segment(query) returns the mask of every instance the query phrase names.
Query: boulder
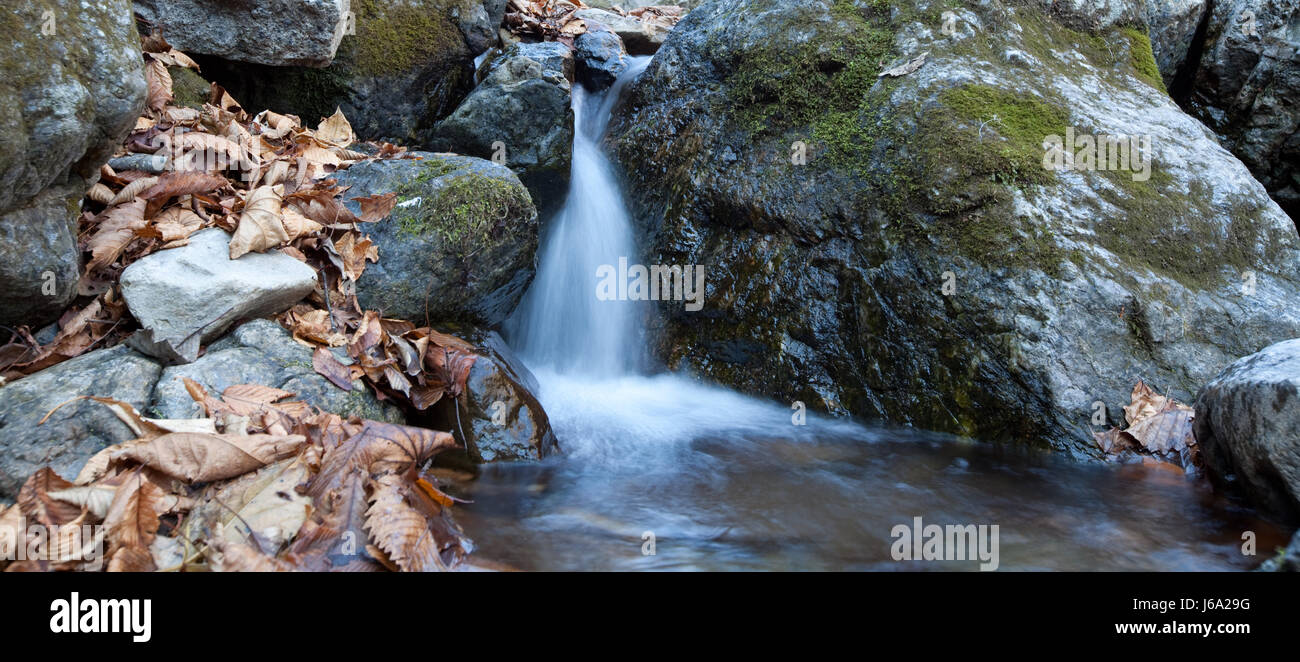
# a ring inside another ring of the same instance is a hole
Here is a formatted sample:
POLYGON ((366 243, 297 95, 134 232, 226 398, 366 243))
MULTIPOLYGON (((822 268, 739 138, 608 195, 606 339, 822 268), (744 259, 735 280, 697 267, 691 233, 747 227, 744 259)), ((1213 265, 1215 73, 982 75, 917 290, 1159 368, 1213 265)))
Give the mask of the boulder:
POLYGON ((1139 378, 1186 402, 1229 361, 1300 332, 1300 236, 1248 170, 1166 95, 1145 34, 1120 22, 1091 32, 1031 3, 989 4, 956 10, 955 30, 943 31, 939 1, 878 10, 875 3, 820 0, 717 0, 686 15, 615 112, 606 144, 623 169, 647 264, 703 266, 706 276, 704 308, 692 313, 680 302, 661 302, 650 329, 655 352, 669 365, 744 390, 830 412, 882 419, 994 441, 1019 441, 1088 458, 1098 453, 1089 425, 1099 402, 1113 425, 1139 378), (1086 148, 1100 137, 1116 139, 1100 170, 1086 148))
POLYGON ((626 16, 602 9, 588 8, 579 10, 573 15, 587 22, 588 26, 597 25, 604 26, 618 35, 622 40, 628 53, 635 55, 654 55, 672 31, 672 27, 656 21, 645 21, 633 16, 626 16))
POLYGON ((379 251, 379 262, 368 265, 357 284, 358 300, 364 308, 379 310, 384 316, 411 320, 419 324, 458 321, 489 326, 500 324, 515 307, 535 273, 539 226, 537 213, 527 190, 507 167, 472 157, 416 152, 417 159, 380 160, 357 164, 337 174, 338 184, 350 187, 345 195, 349 206, 357 210, 354 198, 393 192, 399 193, 398 204, 388 219, 363 227, 379 251))
POLYGON ((235 260, 229 258, 229 233, 213 228, 192 235, 188 245, 151 254, 133 263, 123 271, 120 280, 123 295, 131 313, 151 338, 132 341, 140 349, 170 362, 190 362, 197 356, 200 344, 218 338, 236 320, 282 312, 311 292, 316 284, 316 274, 309 266, 276 250, 246 254, 235 260))
POLYGON ((508 0, 459 0, 448 7, 448 15, 456 24, 463 35, 472 55, 477 55, 486 51, 498 42, 498 30, 502 24, 508 0))
POLYGON ((234 61, 272 65, 326 66, 332 61, 349 24, 350 0, 259 0, 234 3, 212 2, 205 0, 135 0, 134 12, 150 25, 161 29, 164 37, 172 46, 189 54, 215 55, 234 61))
POLYGON ((547 416, 535 394, 539 387, 536 379, 496 332, 456 329, 460 336, 476 345, 479 355, 470 371, 465 394, 455 401, 446 398, 431 410, 431 427, 452 432, 462 447, 450 452, 444 462, 452 465, 479 464, 506 461, 540 460, 558 451, 558 445, 547 416))
MULTIPOLYGON (((400 409, 390 404, 379 402, 371 390, 360 380, 353 381, 351 391, 340 389, 314 370, 312 360, 314 350, 295 341, 283 327, 271 320, 253 320, 242 325, 209 347, 204 355, 190 364, 165 368, 153 388, 149 413, 158 418, 190 418, 203 416, 202 409, 185 390, 184 378, 192 379, 205 387, 212 394, 217 395, 230 386, 240 384, 260 384, 295 393, 291 399, 304 401, 323 410, 342 415, 404 424, 404 417, 400 409)), ((335 357, 346 364, 351 362, 344 350, 335 350, 335 357)))
POLYGON ((1275 344, 1233 363, 1204 387, 1195 404, 1194 433, 1211 477, 1221 484, 1238 488, 1264 511, 1293 521, 1300 520, 1300 338, 1275 344))
POLYGON ((361 140, 381 140, 414 145, 435 123, 453 110, 473 84, 472 51, 452 14, 452 7, 466 6, 467 0, 356 0, 351 4, 355 17, 355 34, 345 34, 332 63, 322 68, 246 64, 214 57, 198 57, 205 77, 224 86, 244 107, 254 113, 264 109, 298 115, 310 126, 341 108, 361 140))
POLYGON ((628 66, 626 51, 620 38, 609 29, 597 25, 592 27, 575 40, 575 55, 578 80, 591 91, 599 91, 611 86, 628 66))
POLYGON ((1214 4, 1188 104, 1191 112, 1217 133, 1223 144, 1242 160, 1292 218, 1300 222, 1300 55, 1300 0, 1222 0, 1214 4))
POLYGON ((113 348, 94 351, 61 363, 0 388, 0 497, 13 499, 28 476, 47 464, 58 474, 71 481, 89 457, 107 446, 135 438, 130 428, 115 416, 107 406, 90 401, 67 402, 80 395, 109 397, 127 402, 143 412, 149 402, 150 392, 161 371, 160 365, 122 345, 113 348), (40 419, 60 404, 64 404, 42 424, 40 419))
POLYGON ((482 81, 456 110, 438 125, 428 141, 434 149, 455 152, 502 162, 517 172, 545 216, 562 205, 570 177, 574 131, 571 95, 574 76, 573 56, 569 48, 558 42, 512 45, 500 56, 488 63, 489 68, 482 81))
POLYGON ((88 3, 65 0, 38 0, 17 4, 4 10, 0 31, 9 42, 0 59, 0 325, 39 327, 57 318, 74 297, 79 274, 76 226, 80 199, 98 176, 99 169, 133 126, 144 103, 145 89, 139 43, 128 0, 88 3))

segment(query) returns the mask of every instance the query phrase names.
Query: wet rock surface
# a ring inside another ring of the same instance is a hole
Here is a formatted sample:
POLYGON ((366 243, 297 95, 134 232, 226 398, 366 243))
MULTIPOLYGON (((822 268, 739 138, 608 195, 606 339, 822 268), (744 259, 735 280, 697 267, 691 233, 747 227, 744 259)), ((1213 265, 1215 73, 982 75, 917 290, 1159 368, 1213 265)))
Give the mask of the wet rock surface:
POLYGON ((1291 520, 1300 520, 1300 338, 1273 345, 1233 363, 1204 388, 1197 398, 1194 431, 1211 475, 1220 483, 1242 490, 1263 510, 1291 520))
POLYGON ((382 311, 385 316, 411 320, 419 324, 456 321, 492 326, 503 322, 522 296, 535 271, 539 227, 537 213, 528 192, 508 168, 478 158, 415 152, 423 160, 405 159, 360 163, 338 174, 339 184, 352 187, 345 193, 348 200, 369 195, 398 192, 398 204, 389 218, 364 228, 379 250, 380 262, 368 265, 357 285, 358 299, 365 308, 382 311))
POLYGON ((569 184, 574 130, 571 93, 575 72, 573 52, 560 42, 514 44, 490 62, 482 80, 456 110, 438 125, 428 140, 434 149, 450 151, 504 163, 515 171, 529 190, 544 216, 561 205, 569 184))
POLYGON ((958 10, 953 33, 945 35, 937 2, 889 13, 824 1, 728 0, 704 5, 684 17, 616 113, 607 144, 624 170, 650 263, 705 266, 707 280, 705 310, 690 314, 677 302, 660 303, 651 333, 665 363, 744 390, 833 412, 883 419, 990 440, 1020 440, 1087 457, 1097 452, 1088 429, 1095 402, 1117 413, 1139 378, 1185 401, 1232 360, 1300 332, 1300 246, 1294 226, 1245 167, 1166 95, 1145 34, 1122 26, 1127 9, 1074 20, 1040 12, 1033 3, 958 10), (1044 140, 1069 135, 1149 137, 1149 172, 1135 158, 1100 169, 1046 168, 1044 140), (914 64, 909 74, 876 77, 883 68, 914 64))

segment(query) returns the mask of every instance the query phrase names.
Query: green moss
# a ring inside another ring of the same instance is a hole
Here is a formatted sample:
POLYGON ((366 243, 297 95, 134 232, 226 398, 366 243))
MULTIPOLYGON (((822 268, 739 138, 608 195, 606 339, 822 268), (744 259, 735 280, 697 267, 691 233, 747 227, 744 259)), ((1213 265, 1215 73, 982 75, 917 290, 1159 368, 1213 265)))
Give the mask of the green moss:
POLYGON ((467 170, 462 171, 441 160, 426 163, 424 172, 399 189, 399 198, 409 199, 418 196, 422 202, 410 208, 398 208, 393 215, 402 233, 414 236, 437 236, 460 258, 466 258, 486 242, 494 241, 503 236, 507 221, 528 214, 533 204, 526 189, 507 180, 486 176, 467 170), (435 178, 441 180, 436 188, 422 183, 435 178))
POLYGON ((883 3, 873 2, 863 11, 846 0, 841 0, 832 6, 832 14, 843 23, 838 35, 828 39, 811 39, 792 51, 775 44, 757 49, 738 63, 729 83, 730 99, 743 126, 755 135, 773 135, 791 128, 814 125, 815 139, 828 143, 839 157, 860 153, 867 135, 854 128, 868 94, 892 46, 895 31, 889 26, 888 7, 883 3))
POLYGON ((210 84, 198 74, 189 68, 181 67, 170 67, 168 72, 172 75, 173 85, 174 101, 176 105, 201 109, 203 105, 209 99, 210 84))
POLYGON ((463 39, 458 29, 438 7, 419 2, 383 2, 379 0, 357 0, 353 5, 356 16, 356 35, 348 45, 349 37, 345 37, 344 42, 358 71, 365 75, 376 76, 409 70, 425 62, 464 50, 463 39))
POLYGON ((1127 27, 1121 29, 1121 33, 1125 35, 1129 43, 1129 60, 1131 65, 1138 77, 1163 93, 1168 93, 1154 56, 1149 36, 1144 32, 1134 28, 1127 27))
MULTIPOLYGON (((1064 135, 1069 119, 1062 102, 1049 103, 1042 98, 980 84, 972 84, 946 90, 939 97, 942 107, 926 119, 932 127, 939 122, 953 124, 965 146, 1003 163, 988 174, 1007 183, 1046 183, 1052 176, 1042 165, 1044 139, 1050 135, 1064 135)), ((959 158, 963 150, 958 149, 949 151, 948 156, 959 158)), ((991 159, 983 158, 983 162, 988 163, 991 159)))
POLYGON ((1100 197, 1124 211, 1123 215, 1098 219, 1096 225, 1098 244, 1124 258, 1126 264, 1141 265, 1194 289, 1211 289, 1233 273, 1241 273, 1272 261, 1279 246, 1285 245, 1285 237, 1268 235, 1260 216, 1262 206, 1240 202, 1226 212, 1212 204, 1212 190, 1199 181, 1193 181, 1189 192, 1176 190, 1172 176, 1154 167, 1149 180, 1136 182, 1127 171, 1098 171, 1094 176, 1105 177, 1112 187, 1097 186, 1100 197), (1223 221, 1225 214, 1228 218, 1226 230, 1223 221))

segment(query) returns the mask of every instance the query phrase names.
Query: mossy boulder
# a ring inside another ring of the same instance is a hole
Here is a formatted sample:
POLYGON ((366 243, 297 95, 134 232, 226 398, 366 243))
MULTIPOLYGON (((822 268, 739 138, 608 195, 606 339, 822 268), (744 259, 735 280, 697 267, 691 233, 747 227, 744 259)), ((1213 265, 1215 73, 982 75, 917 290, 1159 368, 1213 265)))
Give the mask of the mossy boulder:
POLYGON ((529 190, 545 218, 561 205, 568 190, 574 135, 574 114, 572 110, 572 88, 575 72, 574 56, 569 47, 557 42, 512 45, 488 64, 482 80, 451 115, 439 123, 427 141, 433 149, 450 151, 501 162, 513 169, 529 190))
POLYGON ((539 225, 537 211, 527 190, 507 167, 472 157, 416 152, 417 159, 382 160, 357 164, 337 174, 338 183, 347 187, 348 204, 355 207, 354 198, 396 192, 399 203, 389 218, 362 228, 378 247, 379 262, 368 265, 357 285, 358 300, 365 308, 379 310, 386 316, 411 320, 419 324, 453 321, 492 327, 503 322, 518 302, 535 273, 539 225))
POLYGON ((1123 12, 1073 15, 1033 0, 990 2, 975 8, 940 0, 892 6, 873 0, 717 0, 685 16, 617 110, 606 143, 623 169, 649 263, 703 265, 708 283, 702 312, 664 302, 650 329, 656 350, 665 363, 741 389, 843 415, 882 419, 994 441, 1019 441, 1088 457, 1097 453, 1089 431, 1100 401, 1106 424, 1115 424, 1135 382, 1141 378, 1184 401, 1233 359, 1300 332, 1300 241, 1292 224, 1240 162, 1218 146, 1210 131, 1180 110, 1163 90, 1139 16, 1123 12), (1101 169, 1082 136, 1117 147, 1101 169), (879 75, 909 62, 910 73, 879 75))
POLYGON ((58 317, 75 294, 79 272, 75 225, 81 197, 132 126, 143 105, 145 89, 138 37, 131 16, 130 3, 125 0, 86 3, 61 0, 39 0, 17 4, 0 13, 0 32, 9 42, 0 56, 0 324, 38 327, 58 317))
POLYGON ((198 57, 206 77, 222 85, 246 108, 254 112, 266 109, 298 115, 310 125, 342 108, 360 138, 414 144, 435 124, 454 109, 473 84, 473 52, 453 15, 462 0, 354 0, 355 34, 344 34, 333 62, 323 68, 245 64, 214 57, 198 57))

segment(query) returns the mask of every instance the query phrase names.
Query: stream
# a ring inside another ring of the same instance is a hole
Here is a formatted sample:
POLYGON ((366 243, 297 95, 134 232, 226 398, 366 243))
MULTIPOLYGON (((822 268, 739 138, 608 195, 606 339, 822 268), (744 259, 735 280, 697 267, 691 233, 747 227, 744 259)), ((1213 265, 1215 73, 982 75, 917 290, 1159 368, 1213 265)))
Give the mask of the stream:
POLYGON ((574 88, 575 138, 571 187, 566 204, 544 236, 537 278, 505 331, 539 381, 541 399, 563 452, 540 463, 488 464, 456 494, 473 502, 457 508, 457 518, 475 544, 475 558, 499 567, 529 570, 978 570, 979 560, 894 560, 894 526, 915 524, 997 526, 999 570, 1243 570, 1255 567, 1286 541, 1286 532, 1258 519, 1251 510, 1214 494, 1205 480, 1191 480, 1170 466, 1081 464, 1043 452, 980 443, 914 429, 857 423, 808 415, 804 425, 795 425, 792 409, 672 374, 645 374, 636 303, 596 300, 596 268, 638 256, 632 226, 617 180, 599 144, 619 92, 648 65, 649 58, 633 58, 629 70, 603 95, 574 88), (1255 531, 1258 556, 1242 554, 1244 531, 1255 531))

